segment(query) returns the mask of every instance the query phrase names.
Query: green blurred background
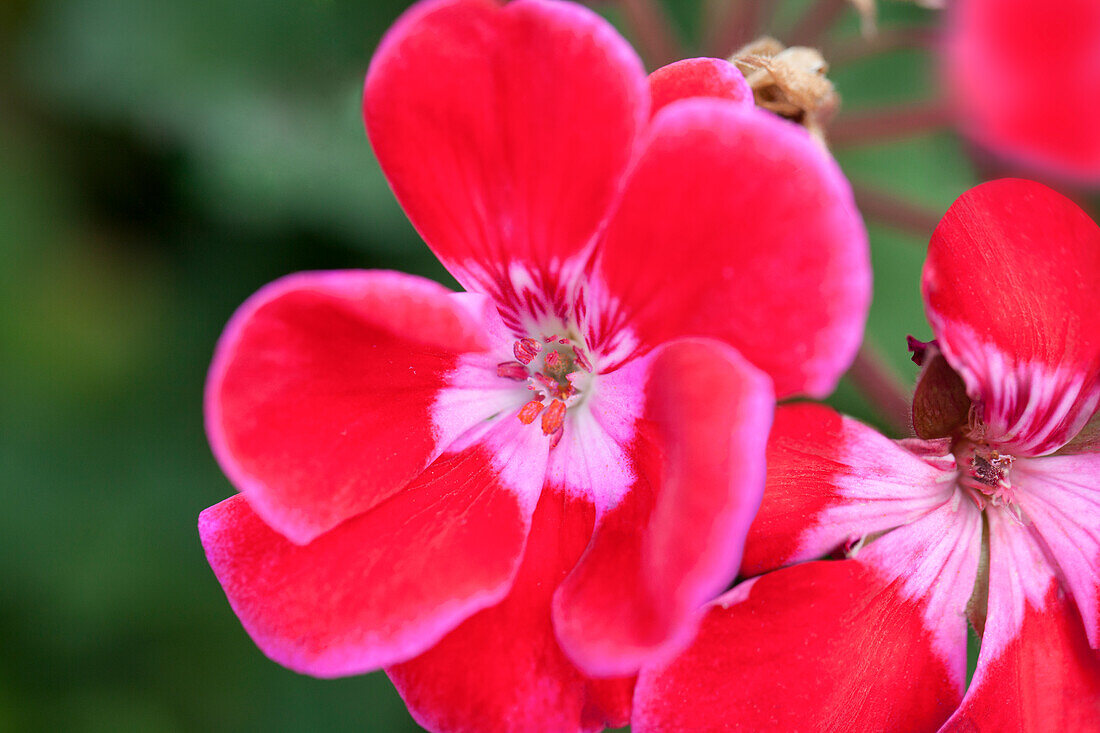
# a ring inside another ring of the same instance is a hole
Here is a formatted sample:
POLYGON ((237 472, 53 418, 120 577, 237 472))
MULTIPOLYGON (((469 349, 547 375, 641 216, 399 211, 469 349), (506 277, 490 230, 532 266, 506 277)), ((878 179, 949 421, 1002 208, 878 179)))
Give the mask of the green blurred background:
MULTIPOLYGON (((202 426, 202 384, 214 343, 232 310, 262 284, 290 271, 313 268, 387 267, 449 280, 398 209, 373 159, 359 116, 361 82, 375 44, 406 4, 397 0, 4 0, 0 10, 0 483, 0 730, 417 730, 383 674, 325 682, 296 675, 265 659, 243 632, 206 564, 194 529, 198 512, 233 492, 208 452, 202 426)), ((836 151, 850 177, 868 190, 905 198, 931 222, 977 178, 961 141, 947 130, 836 151)), ((927 232, 869 218, 877 286, 867 337, 909 381, 915 375, 903 347, 906 333, 928 336, 917 289, 927 232)), ((934 60, 922 50, 901 50, 838 63, 832 73, 848 113, 935 96, 934 60)), ((660 7, 688 54, 698 52, 717 3, 699 0, 660 7)), ((881 12, 884 29, 934 25, 936 14, 900 3, 886 3, 881 12)), ((845 9, 829 37, 829 47, 856 56, 862 43, 855 12, 845 9)), ((868 420, 879 420, 847 381, 832 402, 868 420)), ((807 3, 781 2, 771 28, 781 37, 807 3)), ((631 37, 637 37, 624 6, 608 1, 595 6, 631 37)))

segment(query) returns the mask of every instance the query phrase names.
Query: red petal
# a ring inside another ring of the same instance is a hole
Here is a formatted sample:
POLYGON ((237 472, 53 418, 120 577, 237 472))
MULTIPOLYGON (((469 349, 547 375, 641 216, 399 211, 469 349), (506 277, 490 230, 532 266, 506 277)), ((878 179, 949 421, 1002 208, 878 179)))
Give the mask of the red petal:
POLYGON ((299 672, 326 677, 361 673, 420 654, 472 613, 496 602, 508 592, 524 547, 532 505, 529 493, 540 487, 507 487, 494 468, 500 461, 536 464, 545 460, 544 438, 526 452, 495 455, 483 445, 440 458, 408 488, 369 512, 344 523, 304 546, 293 544, 269 528, 250 508, 244 497, 236 496, 204 511, 198 525, 208 559, 241 622, 257 644, 272 659, 299 672))
POLYGON ((759 503, 764 478, 764 446, 775 404, 768 379, 725 345, 709 340, 680 340, 655 351, 644 387, 646 407, 635 438, 626 451, 638 477, 628 495, 601 517, 591 546, 555 596, 554 619, 559 639, 570 657, 591 674, 602 676, 634 673, 643 662, 667 658, 688 643, 699 621, 699 608, 729 585, 736 574, 744 535, 759 503))
POLYGON ((651 114, 655 115, 658 111, 674 101, 694 97, 713 97, 732 100, 751 107, 754 103, 753 93, 743 74, 733 65, 726 60, 711 58, 692 58, 679 61, 660 68, 650 74, 649 81, 651 100, 651 114))
POLYGON ((746 730, 880 730, 933 731, 952 713, 965 685, 966 632, 963 614, 976 574, 982 519, 972 504, 964 503, 958 513, 946 506, 910 526, 886 535, 854 560, 806 563, 766 574, 741 585, 714 602, 695 642, 684 654, 664 668, 646 668, 638 678, 632 724, 636 731, 717 730, 734 726, 746 730))
POLYGON ((944 74, 965 130, 981 143, 1018 162, 1065 176, 1100 182, 1100 114, 1092 91, 1100 88, 1100 6, 1093 0, 1060 0, 1055 7, 1031 0, 958 0, 951 4, 946 31, 944 74))
POLYGON ((945 727, 944 731, 1100 731, 1100 658, 1089 646, 1073 602, 1065 596, 1038 546, 1025 529, 1001 512, 990 512, 990 584, 988 614, 977 669, 961 708, 945 727))
POLYGON ((1072 202, 1050 189, 1030 181, 1008 179, 982 184, 959 197, 934 232, 924 270, 923 289, 928 315, 943 352, 967 384, 971 397, 982 404, 987 438, 1017 456, 1052 452, 1073 437, 1093 412, 1100 398, 1100 313, 1096 295, 1100 290, 1100 228, 1072 202))
POLYGON ((919 457, 852 418, 843 417, 827 406, 805 403, 778 407, 767 447, 767 480, 763 501, 748 533, 741 572, 750 577, 790 563, 819 558, 847 543, 853 543, 868 534, 880 532, 911 522, 947 501, 953 496, 952 470, 954 462, 949 459, 937 463, 919 457))
POLYGON ((631 156, 635 138, 648 116, 645 73, 635 53, 608 23, 589 10, 570 3, 524 0, 501 5, 491 0, 430 0, 415 5, 391 28, 375 55, 365 84, 364 113, 368 132, 380 163, 409 218, 440 259, 467 289, 495 293, 517 262, 529 271, 536 288, 553 291, 552 279, 570 259, 584 251, 607 212, 631 156))
POLYGON ((627 724, 633 679, 596 681, 587 678, 564 657, 551 628, 550 603, 554 590, 574 564, 589 540, 594 514, 591 504, 544 490, 533 519, 526 554, 511 593, 501 604, 474 615, 423 655, 386 670, 417 722, 430 730, 495 732, 502 731, 593 731, 627 724))
POLYGON ((870 277, 866 236, 848 186, 835 162, 801 129, 768 113, 723 100, 696 98, 670 105, 653 120, 651 137, 627 183, 621 206, 611 219, 594 272, 606 291, 594 292, 594 333, 588 341, 605 354, 612 339, 630 331, 643 349, 680 336, 712 336, 726 341, 774 379, 778 396, 802 392, 821 397, 830 392, 858 348, 869 301, 870 277))
POLYGON ((381 270, 294 274, 262 288, 236 312, 219 342, 206 387, 206 428, 213 450, 224 471, 265 521, 294 542, 306 543, 323 532, 385 500, 426 467, 455 436, 491 415, 476 407, 448 412, 449 425, 433 426, 433 405, 462 353, 485 349, 485 335, 473 317, 441 286, 421 278, 381 270))

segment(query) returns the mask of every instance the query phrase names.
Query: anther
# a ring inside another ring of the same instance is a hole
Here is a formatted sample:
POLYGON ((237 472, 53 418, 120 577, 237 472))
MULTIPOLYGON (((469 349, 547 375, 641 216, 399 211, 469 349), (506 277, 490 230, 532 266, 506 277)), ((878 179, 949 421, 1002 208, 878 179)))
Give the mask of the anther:
POLYGON ((544 361, 546 368, 557 368, 561 363, 561 357, 560 353, 556 351, 552 351, 546 355, 544 361))
POLYGON ((566 411, 566 404, 560 400, 553 400, 542 415, 541 427, 544 435, 551 435, 562 428, 566 411))
POLYGON ((530 337, 526 337, 516 341, 513 348, 513 352, 517 360, 525 365, 529 364, 542 349, 542 345, 530 337))
MULTIPOLYGON (((531 400, 523 406, 518 414, 519 420, 526 425, 530 425, 544 408, 544 406, 539 400, 531 400)), ((543 421, 545 427, 545 417, 543 421)))
POLYGON ((521 363, 513 361, 514 362, 505 362, 498 364, 498 376, 519 381, 525 380, 528 376, 527 368, 521 363))

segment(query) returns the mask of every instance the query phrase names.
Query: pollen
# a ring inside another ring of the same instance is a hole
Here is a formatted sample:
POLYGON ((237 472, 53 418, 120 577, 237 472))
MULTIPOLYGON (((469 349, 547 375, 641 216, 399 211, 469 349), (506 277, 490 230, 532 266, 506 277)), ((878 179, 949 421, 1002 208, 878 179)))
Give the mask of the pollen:
MULTIPOLYGON (((530 425, 544 408, 544 406, 541 401, 533 399, 525 404, 521 409, 518 415, 519 420, 526 425, 530 425)), ((545 427, 546 421, 544 416, 543 424, 545 427)))
POLYGON ((525 365, 530 364, 534 359, 542 350, 542 345, 534 339, 528 337, 516 341, 513 347, 513 352, 517 360, 525 365))
POLYGON ((541 427, 544 434, 548 435, 552 435, 562 428, 566 411, 566 406, 564 402, 560 400, 553 400, 542 415, 541 427))
POLYGON ((505 362, 498 364, 497 371, 498 376, 518 381, 522 381, 528 378, 529 374, 525 365, 516 361, 511 362, 505 362))

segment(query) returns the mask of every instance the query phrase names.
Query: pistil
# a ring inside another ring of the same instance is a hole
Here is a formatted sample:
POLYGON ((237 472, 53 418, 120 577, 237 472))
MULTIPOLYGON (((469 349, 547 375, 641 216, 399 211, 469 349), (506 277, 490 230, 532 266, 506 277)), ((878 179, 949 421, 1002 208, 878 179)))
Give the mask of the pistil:
POLYGON ((993 506, 1006 506, 1015 510, 1014 496, 1010 476, 1010 470, 1015 458, 985 444, 962 441, 955 451, 959 472, 959 484, 971 492, 971 496, 980 508, 984 509, 986 502, 993 506))

